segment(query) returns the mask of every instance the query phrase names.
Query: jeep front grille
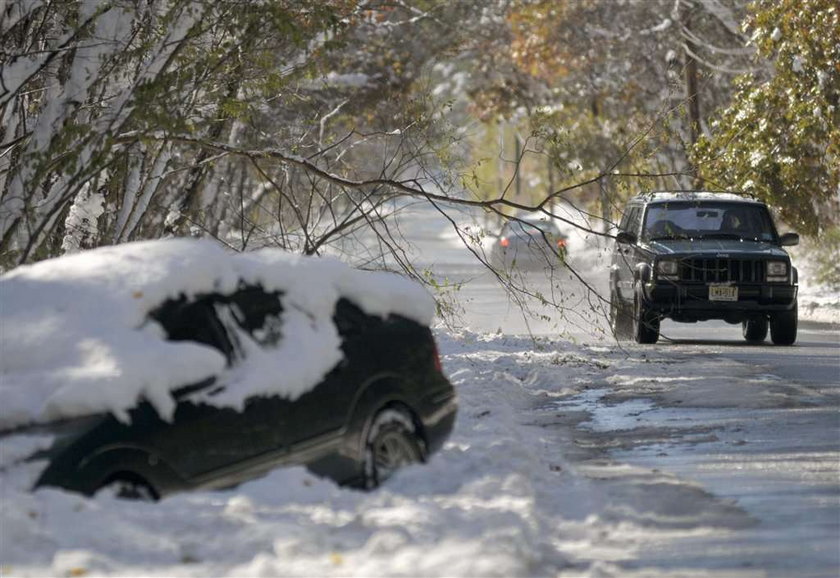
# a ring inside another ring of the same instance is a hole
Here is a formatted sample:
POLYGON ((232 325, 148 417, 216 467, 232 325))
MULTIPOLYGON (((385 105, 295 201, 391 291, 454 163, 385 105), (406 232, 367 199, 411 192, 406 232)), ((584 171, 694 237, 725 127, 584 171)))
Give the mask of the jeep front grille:
POLYGON ((711 283, 709 282, 759 283, 765 281, 765 261, 745 259, 725 259, 691 258, 682 260, 680 264, 680 281, 711 283))

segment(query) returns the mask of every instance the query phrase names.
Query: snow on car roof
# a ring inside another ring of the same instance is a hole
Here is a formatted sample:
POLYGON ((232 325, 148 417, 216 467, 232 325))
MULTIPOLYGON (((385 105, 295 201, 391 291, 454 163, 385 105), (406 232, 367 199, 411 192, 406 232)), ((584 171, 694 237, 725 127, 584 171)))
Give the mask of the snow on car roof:
POLYGON ((434 300, 420 285, 392 273, 358 271, 335 259, 303 257, 272 248, 246 253, 231 253, 211 240, 169 239, 106 247, 20 267, 0 277, 0 430, 31 423, 108 411, 124 421, 140 399, 149 400, 164 418, 170 418, 174 409, 171 390, 224 373, 228 388, 212 402, 240 408, 246 398, 256 394, 279 394, 293 399, 315 386, 341 358, 340 340, 331 318, 338 298, 347 297, 370 315, 398 314, 428 325, 434 314, 434 300), (269 291, 284 291, 283 334, 295 335, 295 339, 281 339, 275 351, 256 355, 250 367, 226 368, 226 358, 216 349, 196 343, 167 341, 160 325, 147 316, 166 299, 235 290, 241 282, 261 285, 269 291))

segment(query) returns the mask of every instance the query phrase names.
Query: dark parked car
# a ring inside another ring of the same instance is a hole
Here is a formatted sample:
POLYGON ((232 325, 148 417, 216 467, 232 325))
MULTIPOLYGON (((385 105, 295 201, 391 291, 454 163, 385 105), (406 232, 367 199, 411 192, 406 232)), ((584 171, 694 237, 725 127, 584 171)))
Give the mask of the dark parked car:
POLYGON ((769 330, 773 343, 787 346, 795 342, 797 333, 797 272, 783 246, 797 245, 799 238, 794 232, 779 235, 766 205, 748 196, 732 193, 688 192, 658 192, 639 195, 629 201, 619 226, 610 269, 611 306, 609 318, 616 338, 633 337, 638 343, 655 343, 659 337, 661 318, 688 323, 713 319, 742 324, 743 336, 750 342, 763 342, 769 330))
MULTIPOLYGON (((271 251, 258 256, 225 254, 209 261, 248 258, 240 278, 232 280, 226 271, 206 283, 227 288, 193 294, 195 276, 208 267, 206 256, 189 252, 210 242, 182 241, 166 257, 147 259, 168 274, 184 280, 185 289, 149 308, 146 318, 135 331, 161 332, 162 346, 187 343, 217 352, 224 357, 224 369, 197 382, 184 383, 169 390, 174 404, 171 415, 163 415, 154 398, 142 397, 124 413, 103 411, 19 427, 5 434, 46 434, 54 437, 52 446, 30 457, 47 463, 35 486, 55 486, 89 495, 110 486, 121 496, 157 498, 189 489, 229 487, 284 465, 305 465, 312 471, 345 484, 370 488, 385 480, 398 466, 423 460, 442 445, 452 429, 456 413, 456 394, 443 373, 430 327, 398 313, 365 312, 364 288, 354 284, 366 274, 336 263, 336 275, 326 275, 331 269, 317 270, 321 286, 285 289, 270 279, 285 277, 283 272, 266 267, 289 267, 291 280, 305 277, 271 251), (334 277, 343 282, 350 278, 350 295, 339 296, 320 333, 336 336, 341 359, 317 382, 295 391, 272 393, 271 385, 290 380, 297 360, 304 364, 308 355, 320 356, 308 331, 318 324, 317 313, 303 309, 307 292, 318 293, 334 277), (225 399, 243 375, 251 375, 270 385, 245 396, 240 406, 225 399), (288 368, 266 375, 262 368, 283 342, 293 346, 288 368), (302 312, 303 325, 283 321, 288 314, 302 312)), ((14 291, 16 284, 43 285, 42 276, 4 279, 4 298, 26 299, 26 291, 14 291)), ((142 299, 157 289, 135 284, 124 299, 142 299)), ((106 255, 89 276, 105 276, 112 256, 106 255)), ((73 284, 82 288, 88 271, 73 265, 73 284)), ((137 249, 127 258, 112 247, 114 266, 144 252, 137 249)), ((168 241, 139 244, 156 251, 168 241)), ((383 289, 376 299, 401 297, 383 289)), ((154 366, 143 379, 157 378, 154 366)), ((145 275, 139 264, 135 273, 139 279, 145 275)), ((63 282, 61 274, 47 284, 63 282)), ((167 287, 179 284, 169 279, 167 287)))
POLYGON ((563 264, 566 256, 567 237, 555 222, 539 215, 528 215, 520 218, 512 218, 502 228, 491 249, 491 264, 497 268, 545 269, 552 268, 563 264))

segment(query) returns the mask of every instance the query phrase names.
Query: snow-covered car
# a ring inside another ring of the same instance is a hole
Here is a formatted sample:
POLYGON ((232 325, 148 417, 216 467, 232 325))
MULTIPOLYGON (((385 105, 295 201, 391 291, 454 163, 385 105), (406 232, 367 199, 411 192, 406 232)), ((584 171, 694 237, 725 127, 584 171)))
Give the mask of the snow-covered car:
POLYGON ((0 277, 0 431, 5 438, 47 439, 26 461, 44 463, 32 487, 55 486, 89 495, 109 486, 121 497, 158 497, 190 489, 228 487, 264 474, 277 466, 299 464, 344 484, 371 487, 386 479, 398 466, 421 461, 440 447, 452 429, 456 413, 456 394, 442 371, 430 325, 435 301, 422 287, 395 274, 355 270, 334 259, 300 257, 273 249, 233 254, 211 241, 175 239, 108 247, 17 268, 0 277))
POLYGON ((495 268, 545 269, 552 268, 563 264, 566 254, 567 237, 554 221, 540 215, 528 215, 510 220, 502 227, 492 246, 491 253, 491 263, 495 268))

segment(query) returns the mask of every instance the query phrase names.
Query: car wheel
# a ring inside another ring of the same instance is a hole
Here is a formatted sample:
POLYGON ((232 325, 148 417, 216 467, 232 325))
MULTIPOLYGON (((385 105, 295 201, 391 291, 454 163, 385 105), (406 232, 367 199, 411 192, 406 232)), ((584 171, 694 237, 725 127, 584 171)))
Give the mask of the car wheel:
POLYGON ((365 487, 370 488, 376 487, 388 479, 400 467, 425 460, 424 444, 417 435, 414 423, 406 411, 396 408, 387 408, 376 414, 369 427, 365 444, 364 467, 365 487))
POLYGON ((742 322, 742 333, 746 341, 753 343, 759 343, 764 341, 767 336, 769 324, 767 319, 750 319, 742 322))
POLYGON ((154 502, 159 499, 159 495, 150 484, 138 476, 130 473, 113 475, 109 480, 101 485, 97 493, 104 491, 109 493, 115 497, 122 499, 149 502, 154 502))
POLYGON ((660 319, 656 314, 643 305, 642 301, 637 295, 634 302, 633 331, 633 335, 636 342, 642 344, 654 344, 658 341, 660 328, 660 319))
POLYGON ((798 303, 796 301, 790 310, 777 313, 771 317, 770 324, 770 331, 772 342, 777 345, 791 345, 796 341, 798 324, 798 303))
POLYGON ((610 327, 616 340, 621 340, 629 338, 631 333, 632 320, 628 312, 626 307, 615 292, 611 290, 610 309, 610 327))

